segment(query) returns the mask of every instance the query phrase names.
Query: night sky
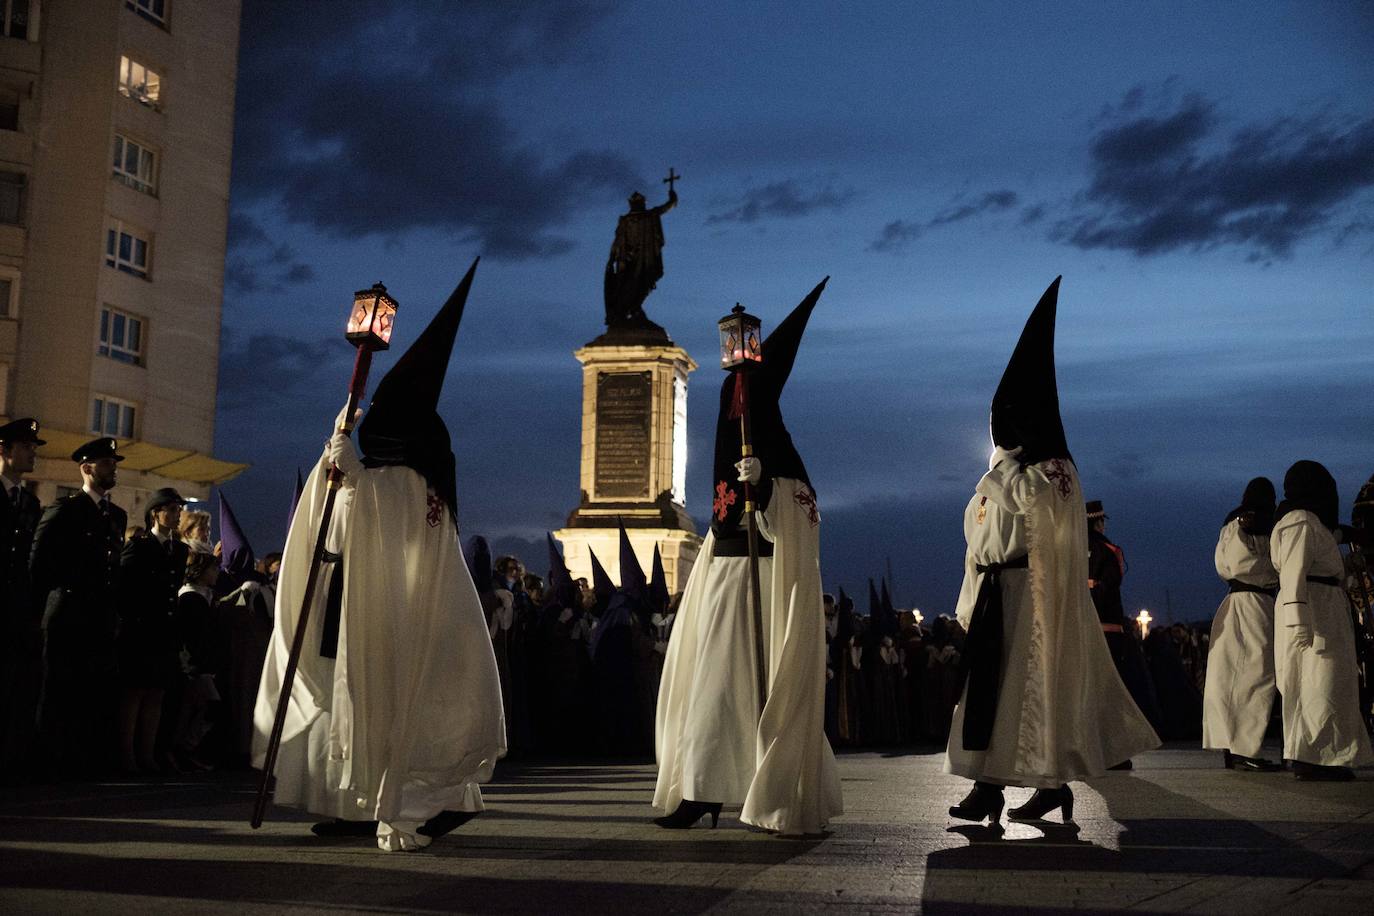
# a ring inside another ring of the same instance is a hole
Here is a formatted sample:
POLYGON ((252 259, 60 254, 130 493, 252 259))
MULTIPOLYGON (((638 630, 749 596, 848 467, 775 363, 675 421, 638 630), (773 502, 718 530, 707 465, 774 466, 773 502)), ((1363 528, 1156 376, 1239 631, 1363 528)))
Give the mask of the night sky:
POLYGON ((243 13, 216 455, 254 465, 225 488, 259 553, 281 546, 296 467, 313 465, 345 396, 352 351, 341 335, 352 292, 382 279, 402 304, 392 350, 377 361, 383 372, 423 327, 476 255, 482 256, 440 407, 454 437, 463 535, 482 533, 544 573, 543 532, 560 527, 577 502, 581 370, 571 351, 603 332, 602 273, 618 215, 635 188, 660 203, 669 166, 683 175, 680 206, 665 216, 665 276, 644 307, 700 363, 689 392, 688 511, 705 526, 717 388, 715 321, 739 300, 771 327, 826 274, 832 277, 803 344, 782 407, 820 499, 825 586, 859 593, 891 563, 898 606, 952 612, 963 567, 962 508, 987 463, 987 406, 1026 316, 1051 279, 1062 273, 1057 350, 1064 421, 1087 497, 1103 499, 1127 558, 1126 607, 1186 620, 1209 619, 1224 592, 1211 564, 1217 529, 1252 475, 1276 480, 1300 457, 1323 461, 1339 480, 1343 517, 1374 464, 1374 4, 1051 4, 617 3, 598 4, 247 2, 243 13))

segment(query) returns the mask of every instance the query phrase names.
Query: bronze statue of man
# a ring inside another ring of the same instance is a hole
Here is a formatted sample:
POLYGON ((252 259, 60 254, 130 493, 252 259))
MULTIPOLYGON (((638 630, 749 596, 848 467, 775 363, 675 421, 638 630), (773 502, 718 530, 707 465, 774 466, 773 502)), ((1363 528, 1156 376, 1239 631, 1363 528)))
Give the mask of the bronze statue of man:
POLYGON ((671 172, 664 182, 670 185, 667 202, 647 210, 645 196, 637 191, 629 197, 630 211, 620 217, 605 272, 606 325, 610 328, 647 322, 642 303, 663 275, 662 248, 664 244, 661 216, 676 205, 678 198, 672 184, 680 177, 671 172))

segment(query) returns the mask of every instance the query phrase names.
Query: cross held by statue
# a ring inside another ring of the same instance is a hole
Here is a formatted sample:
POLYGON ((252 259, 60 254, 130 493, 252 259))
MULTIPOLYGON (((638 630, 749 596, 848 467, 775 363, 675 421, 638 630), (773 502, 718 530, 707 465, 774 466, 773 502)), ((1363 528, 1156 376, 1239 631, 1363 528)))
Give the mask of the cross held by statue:
POLYGON ((670 192, 674 191, 674 184, 676 180, 680 180, 682 176, 675 173, 674 169, 670 167, 668 176, 661 180, 662 182, 668 184, 670 192))

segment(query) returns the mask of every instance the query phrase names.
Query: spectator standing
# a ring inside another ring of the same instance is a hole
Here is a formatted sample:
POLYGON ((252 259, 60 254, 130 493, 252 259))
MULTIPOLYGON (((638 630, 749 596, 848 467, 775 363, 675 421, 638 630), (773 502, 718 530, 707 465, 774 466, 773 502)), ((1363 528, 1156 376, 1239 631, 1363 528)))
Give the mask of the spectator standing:
POLYGON ((30 566, 34 591, 43 606, 43 681, 38 722, 39 740, 50 771, 56 775, 87 774, 101 769, 113 744, 115 713, 112 702, 116 663, 115 643, 120 555, 128 515, 110 501, 109 493, 117 485, 117 442, 112 438, 100 438, 84 444, 71 453, 83 479, 83 490, 62 498, 46 509, 36 529, 30 566))
POLYGON ((39 424, 32 418, 21 418, 0 426, 0 524, 0 784, 22 779, 32 767, 33 729, 41 680, 42 639, 40 622, 30 583, 29 562, 33 538, 42 510, 36 497, 23 486, 23 476, 33 470, 37 447, 46 443, 39 436, 39 424))
POLYGON ((184 580, 189 550, 176 536, 185 500, 171 487, 155 491, 145 513, 146 535, 130 540, 122 551, 119 610, 118 661, 120 692, 119 731, 120 765, 126 773, 153 772, 161 768, 174 772, 179 769, 166 746, 160 756, 155 753, 165 698, 171 690, 170 721, 175 722, 175 709, 179 705, 181 677, 176 622, 177 594, 184 580))

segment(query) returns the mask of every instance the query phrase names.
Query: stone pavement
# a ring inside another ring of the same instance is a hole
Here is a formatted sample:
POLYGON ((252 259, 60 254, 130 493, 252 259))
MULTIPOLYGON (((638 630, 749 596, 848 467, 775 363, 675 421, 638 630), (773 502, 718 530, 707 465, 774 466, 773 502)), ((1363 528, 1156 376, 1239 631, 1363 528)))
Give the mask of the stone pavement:
MULTIPOLYGON (((505 763, 486 793, 488 812, 420 853, 382 854, 367 840, 321 840, 308 833, 309 818, 275 808, 261 831, 247 827, 254 785, 247 774, 218 774, 168 783, 130 781, 12 790, 0 799, 0 913, 106 914, 326 912, 596 912, 610 914, 722 911, 775 912, 801 911, 998 913, 1131 908, 1146 912, 1365 914, 1374 912, 1374 780, 1368 770, 1354 784, 1299 783, 1288 773, 1246 774, 1224 771, 1216 755, 1179 747, 1138 757, 1136 769, 1075 786, 1077 833, 1012 824, 1002 836, 951 821, 945 809, 964 792, 967 782, 941 774, 939 753, 841 755, 846 811, 825 837, 782 839, 744 829, 729 810, 717 830, 664 831, 649 823, 654 768, 646 763, 505 763)), ((1017 804, 1025 791, 1010 790, 1007 802, 1017 804)))

